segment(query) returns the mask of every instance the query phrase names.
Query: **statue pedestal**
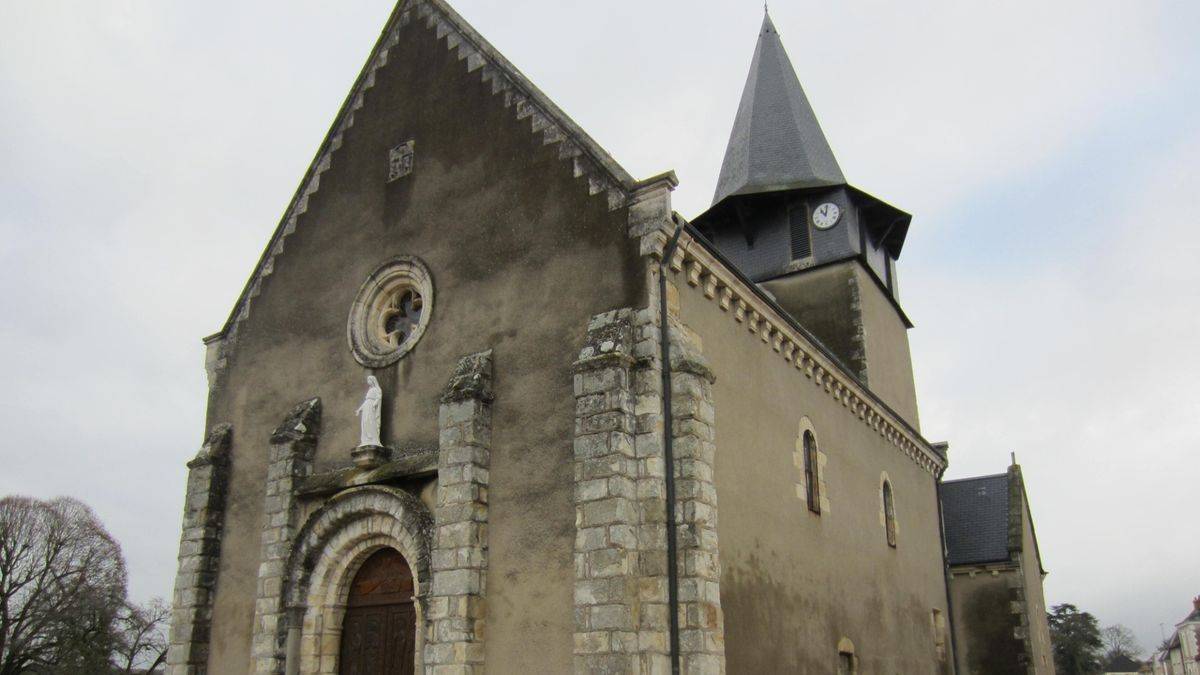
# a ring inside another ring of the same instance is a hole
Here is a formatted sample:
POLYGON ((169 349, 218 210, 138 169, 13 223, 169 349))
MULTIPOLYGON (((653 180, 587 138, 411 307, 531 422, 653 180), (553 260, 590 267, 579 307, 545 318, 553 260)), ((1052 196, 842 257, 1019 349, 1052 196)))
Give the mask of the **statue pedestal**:
POLYGON ((363 469, 373 469, 389 461, 392 455, 392 449, 387 447, 374 445, 364 445, 357 447, 351 451, 351 457, 355 465, 363 469))

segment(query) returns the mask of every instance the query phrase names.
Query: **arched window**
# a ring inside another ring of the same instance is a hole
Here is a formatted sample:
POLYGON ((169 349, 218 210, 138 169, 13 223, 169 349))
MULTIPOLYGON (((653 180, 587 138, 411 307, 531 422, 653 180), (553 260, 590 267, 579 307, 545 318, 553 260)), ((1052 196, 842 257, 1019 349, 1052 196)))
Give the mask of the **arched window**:
POLYGON ((838 675, 853 675, 856 673, 854 655, 850 653, 843 652, 839 652, 838 659, 838 675))
POLYGON ((843 637, 839 642, 838 649, 837 675, 857 675, 857 658, 854 645, 848 638, 843 637))
POLYGON ((886 534, 888 546, 896 547, 896 528, 895 513, 892 487, 889 481, 884 481, 882 489, 882 495, 886 534))
POLYGON ((803 457, 807 504, 811 511, 818 514, 821 512, 818 467, 818 453, 816 439, 812 432, 805 430, 803 438, 803 457))

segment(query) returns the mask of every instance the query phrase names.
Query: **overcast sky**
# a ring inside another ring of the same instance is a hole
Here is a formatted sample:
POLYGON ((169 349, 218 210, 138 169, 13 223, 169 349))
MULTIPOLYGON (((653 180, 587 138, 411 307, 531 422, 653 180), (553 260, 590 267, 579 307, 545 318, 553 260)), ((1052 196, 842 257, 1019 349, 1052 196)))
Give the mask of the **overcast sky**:
MULTIPOLYGON (((853 184, 915 214, 899 269, 904 306, 917 325, 911 334, 924 435, 952 443, 950 478, 1001 472, 1014 451, 1024 468, 1045 564, 1047 602, 1067 602, 1135 629, 1147 649, 1159 640, 1159 624, 1179 621, 1200 591, 1200 349, 1200 227, 1200 3, 1096 0, 989 3, 859 0, 852 2, 776 2, 771 13, 845 174, 853 184)), ((91 504, 124 546, 136 597, 171 594, 187 461, 200 445, 206 392, 200 338, 220 328, 391 9, 390 0, 317 1, 0 0, 0 469, 0 494, 75 495, 91 504)), ((722 0, 567 2, 560 0, 457 0, 456 9, 638 178, 675 168, 681 179, 675 208, 690 219, 708 205, 761 20, 759 3, 722 0)))

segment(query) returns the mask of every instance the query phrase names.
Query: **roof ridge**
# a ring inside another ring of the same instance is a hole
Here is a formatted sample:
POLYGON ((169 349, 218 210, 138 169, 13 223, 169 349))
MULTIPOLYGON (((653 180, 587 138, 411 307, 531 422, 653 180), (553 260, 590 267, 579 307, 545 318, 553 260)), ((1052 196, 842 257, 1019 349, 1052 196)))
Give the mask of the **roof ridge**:
POLYGON ((1006 471, 1005 473, 1000 473, 971 477, 961 478, 949 480, 942 480, 943 485, 988 479, 999 478, 1003 477, 1007 479, 1008 475, 1006 471))
POLYGON ((505 108, 513 108, 517 119, 530 119, 531 133, 542 133, 543 145, 559 144, 559 160, 571 160, 575 178, 586 178, 590 196, 605 193, 610 210, 625 206, 638 184, 607 152, 443 0, 399 0, 334 120, 224 325, 219 332, 204 339, 206 344, 220 343, 219 351, 209 362, 210 379, 222 371, 241 324, 249 315, 251 301, 260 294, 263 280, 273 273, 275 258, 283 252, 286 238, 295 231, 298 217, 307 211, 309 198, 319 190, 321 175, 331 167, 334 153, 342 146, 344 132, 354 125, 355 112, 363 106, 364 94, 375 85, 375 71, 388 64, 389 49, 399 43, 399 30, 417 19, 425 20, 426 28, 436 30, 437 39, 446 38, 447 49, 456 50, 458 59, 465 62, 468 72, 480 71, 482 82, 491 84, 492 96, 503 95, 505 108))

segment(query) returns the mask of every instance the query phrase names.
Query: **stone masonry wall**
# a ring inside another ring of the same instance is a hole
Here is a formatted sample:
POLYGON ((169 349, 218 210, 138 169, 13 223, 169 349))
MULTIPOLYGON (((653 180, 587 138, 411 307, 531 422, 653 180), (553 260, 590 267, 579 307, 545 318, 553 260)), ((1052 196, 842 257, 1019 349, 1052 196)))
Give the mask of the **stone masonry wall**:
MULTIPOLYGON (((586 343, 575 366, 576 421, 575 462, 577 535, 575 549, 576 583, 575 672, 580 673, 665 673, 670 671, 665 467, 662 440, 662 393, 657 312, 620 310, 599 315, 590 321, 586 343)), ((676 510, 682 673, 724 673, 723 622, 720 609, 716 527, 716 496, 712 481, 713 443, 712 375, 699 353, 699 338, 677 325, 672 325, 672 407, 676 486, 676 510)))
POLYGON ((178 565, 173 601, 166 668, 168 675, 203 675, 206 671, 211 624, 212 602, 219 564, 221 536, 230 466, 229 452, 231 437, 231 425, 221 424, 213 428, 197 456, 188 463, 189 470, 178 565))
POLYGON ((638 465, 635 448, 635 402, 632 387, 632 310, 621 310, 598 315, 590 321, 586 342, 574 367, 574 390, 576 398, 576 424, 574 445, 576 522, 575 565, 575 673, 620 673, 661 672, 665 664, 665 611, 657 629, 643 623, 642 601, 666 603, 665 586, 650 579, 641 584, 639 528, 641 522, 637 493, 638 465))
POLYGON ((432 583, 427 612, 428 634, 424 650, 425 672, 430 675, 471 675, 483 673, 487 550, 488 491, 492 418, 492 354, 490 350, 462 358, 440 402, 439 421, 438 501, 435 516, 434 544, 431 556, 432 583))
POLYGON ((725 672, 723 617, 720 601, 720 566, 717 532, 717 497, 712 475, 716 449, 714 429, 715 416, 712 387, 714 377, 701 353, 700 338, 694 332, 672 321, 670 333, 671 345, 672 430, 676 485, 677 552, 679 559, 679 593, 681 670, 685 673, 710 675, 725 672))
POLYGON ((632 373, 636 424, 635 447, 637 465, 638 529, 638 622, 641 673, 670 673, 666 488, 663 444, 662 399, 662 378, 658 315, 654 310, 644 309, 634 313, 634 340, 633 351, 637 361, 632 373))
POLYGON ((1008 468, 1009 515, 1008 526, 1008 547, 1011 560, 1016 563, 1017 571, 1008 576, 1009 604, 1014 626, 1013 637, 1022 644, 1018 657, 1019 663, 1028 675, 1035 675, 1046 670, 1045 664, 1040 663, 1034 645, 1034 629, 1030 620, 1030 611, 1036 603, 1031 603, 1031 589, 1027 588, 1027 576, 1032 570, 1025 569, 1027 565, 1039 565, 1038 569, 1032 572, 1035 577, 1040 574, 1040 566, 1036 554, 1028 556, 1025 547, 1025 496, 1020 467, 1014 464, 1008 468))
POLYGON ((287 623, 284 596, 288 559, 299 522, 299 505, 294 488, 297 480, 312 473, 312 459, 320 429, 321 399, 314 398, 296 406, 271 436, 264 514, 264 525, 251 649, 252 661, 251 672, 261 675, 278 675, 284 668, 287 623))

